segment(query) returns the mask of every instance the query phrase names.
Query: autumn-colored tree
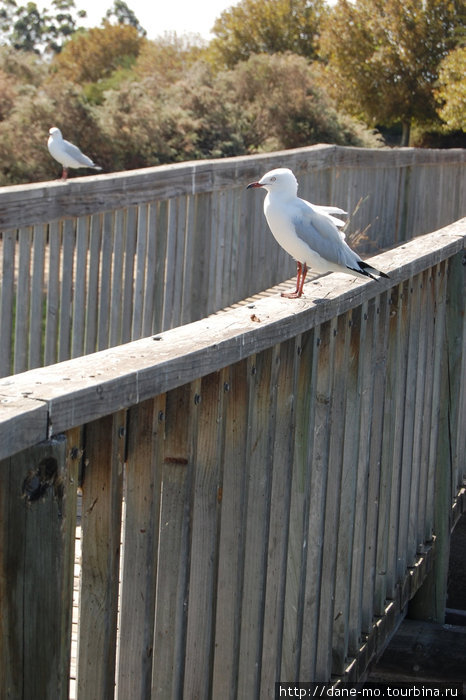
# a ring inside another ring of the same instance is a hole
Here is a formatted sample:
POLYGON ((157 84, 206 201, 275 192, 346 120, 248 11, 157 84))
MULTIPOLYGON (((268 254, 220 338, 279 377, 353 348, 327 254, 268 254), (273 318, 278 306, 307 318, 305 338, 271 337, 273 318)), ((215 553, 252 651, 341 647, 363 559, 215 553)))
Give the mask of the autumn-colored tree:
POLYGON ((205 50, 206 45, 201 36, 188 34, 180 35, 174 32, 168 32, 154 40, 145 42, 142 47, 133 69, 137 79, 155 79, 159 85, 168 85, 181 78, 202 55, 205 50))
POLYGON ((460 46, 447 55, 440 64, 438 87, 436 94, 442 105, 438 113, 450 129, 466 131, 466 46, 460 46))
POLYGON ((137 58, 145 39, 139 35, 138 30, 134 26, 123 24, 111 24, 106 20, 101 27, 88 29, 88 31, 75 33, 71 39, 65 44, 61 53, 56 56, 53 63, 55 69, 71 81, 79 83, 95 82, 100 79, 107 77, 120 68, 131 66, 137 58))
POLYGON ((455 44, 464 6, 461 0, 358 0, 339 0, 326 21, 321 41, 321 53, 328 61, 328 87, 334 94, 340 106, 354 114, 361 115, 370 123, 388 126, 398 122, 403 125, 403 145, 408 145, 411 122, 427 123, 436 117, 436 107, 433 91, 438 75, 439 62, 455 44))
POLYGON ((213 61, 227 67, 231 67, 255 53, 276 53, 290 51, 313 60, 316 56, 316 40, 320 32, 320 25, 322 18, 326 13, 326 5, 324 0, 254 0, 242 0, 239 3, 224 11, 216 21, 212 30, 215 37, 210 43, 209 50, 213 61))

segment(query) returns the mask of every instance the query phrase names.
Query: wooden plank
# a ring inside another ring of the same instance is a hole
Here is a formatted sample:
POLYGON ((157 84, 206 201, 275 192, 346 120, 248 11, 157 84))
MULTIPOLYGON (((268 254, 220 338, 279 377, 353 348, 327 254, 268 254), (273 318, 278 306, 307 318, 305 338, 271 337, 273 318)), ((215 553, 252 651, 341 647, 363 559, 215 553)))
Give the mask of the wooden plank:
POLYGON ((283 646, 283 638, 289 531, 292 478, 293 470, 298 372, 302 352, 300 336, 281 345, 277 381, 277 396, 273 455, 271 496, 267 559, 267 575, 265 587, 260 693, 263 698, 274 697, 275 682, 280 681, 283 646))
POLYGON ((338 146, 318 145, 304 148, 224 159, 195 161, 160 166, 133 171, 75 178, 64 185, 60 181, 17 186, 3 187, 0 196, 0 229, 24 226, 58 219, 64 216, 78 216, 115 209, 179 195, 194 194, 213 191, 242 182, 246 184, 257 175, 284 164, 300 173, 334 167, 342 171, 351 168, 367 168, 375 170, 380 167, 400 168, 410 166, 418 168, 425 164, 432 165, 441 164, 464 169, 465 155, 461 149, 446 149, 442 151, 431 149, 374 149, 348 148, 338 146))
POLYGON ((0 623, 0 652, 2 671, 0 679, 1 697, 29 698, 34 697, 67 699, 71 636, 72 592, 72 573, 74 546, 75 514, 74 506, 76 487, 71 468, 67 460, 67 442, 63 435, 29 449, 2 463, 0 470, 1 487, 0 588, 3 602, 0 623))
POLYGON ((332 375, 334 366, 336 318, 320 327, 319 340, 319 352, 314 399, 316 403, 315 412, 315 421, 310 491, 309 518, 307 537, 307 551, 306 574, 303 608, 303 627, 300 672, 299 677, 306 681, 316 680, 321 670, 316 667, 319 642, 318 634, 321 587, 324 535, 325 510, 330 444, 329 440, 332 405, 332 375))
POLYGON ((16 242, 16 230, 14 231, 6 231, 2 233, 2 267, 0 325, 0 376, 6 376, 10 375, 13 369, 12 356, 12 344, 14 299, 15 295, 15 264, 16 242))
POLYGON ((90 225, 89 258, 88 289, 86 317, 86 353, 91 353, 96 351, 97 347, 98 325, 99 291, 99 282, 101 247, 101 241, 102 235, 99 215, 92 215, 90 225))
POLYGON ((200 382, 195 382, 170 392, 166 397, 165 446, 162 476, 162 493, 160 517, 160 533, 157 580, 152 679, 152 697, 176 698, 182 696, 184 677, 184 662, 186 651, 186 634, 187 606, 189 587, 191 514, 192 510, 192 495, 199 401, 195 398, 200 396, 200 382))
POLYGON ((123 277, 125 250, 124 248, 125 240, 125 210, 118 210, 115 212, 114 227, 114 239, 113 258, 112 281, 110 311, 110 324, 109 347, 115 346, 121 342, 122 332, 123 302, 123 277))
MULTIPOLYGON (((349 361, 350 319, 349 314, 343 314, 338 317, 333 331, 335 347, 334 352, 330 409, 331 413, 329 429, 330 433, 329 440, 324 513, 321 562, 322 570, 320 584, 321 588, 318 621, 316 665, 315 677, 318 681, 330 678, 332 669, 333 622, 340 611, 335 609, 338 535, 340 516, 341 499, 348 490, 346 483, 342 483, 344 446, 352 442, 355 450, 359 436, 355 430, 352 434, 345 431, 346 403, 348 368, 349 361)), ((336 651, 343 655, 343 649, 335 647, 336 651)), ((355 412, 358 406, 352 406, 351 411, 355 412)), ((354 471, 350 479, 354 480, 354 471)))
POLYGON ((274 348, 249 358, 248 426, 246 463, 247 475, 247 497, 245 509, 245 523, 246 535, 244 551, 244 563, 240 634, 239 640, 238 683, 238 697, 251 696, 258 697, 260 684, 265 586, 266 582, 271 490, 272 485, 271 480, 273 463, 272 454, 276 412, 277 350, 274 348))
POLYGON ((124 541, 124 552, 120 603, 118 681, 118 696, 142 699, 150 698, 153 658, 153 640, 156 586, 158 563, 157 553, 159 540, 161 487, 165 408, 165 395, 135 406, 129 413, 128 426, 128 450, 126 466, 124 541))
POLYGON ((13 398, 0 396, 0 460, 21 451, 25 448, 45 440, 48 436, 48 414, 47 405, 43 402, 31 400, 25 396, 13 398))
POLYGON ((64 363, 53 368, 44 368, 16 376, 14 386, 5 380, 0 381, 0 395, 16 396, 25 390, 30 391, 30 397, 49 402, 51 417, 59 432, 75 425, 129 405, 135 395, 141 400, 155 396, 173 387, 231 364, 246 356, 301 333, 393 287, 400 278, 424 267, 461 249, 463 238, 451 233, 459 228, 456 224, 447 228, 448 234, 441 233, 404 245, 402 251, 391 251, 377 257, 377 263, 385 261, 388 268, 394 265, 391 279, 380 282, 352 280, 334 275, 320 278, 313 289, 317 302, 304 298, 292 301, 278 297, 269 297, 255 302, 254 314, 246 305, 164 333, 159 340, 143 339, 128 346, 122 346, 64 363), (430 246, 430 254, 425 249, 430 246))
POLYGON ((45 250, 47 239, 47 231, 45 225, 34 226, 33 233, 33 263, 31 281, 31 299, 30 308, 31 312, 30 321, 29 346, 29 358, 28 367, 31 368, 42 366, 43 350, 45 329, 44 324, 44 304, 45 300, 44 287, 44 274, 45 250))
MULTIPOLYGON (((362 487, 366 504, 361 514, 361 527, 364 531, 364 543, 361 554, 362 558, 358 574, 359 578, 352 578, 355 585, 355 595, 351 600, 350 619, 349 652, 355 655, 360 646, 361 632, 367 632, 372 624, 377 566, 377 557, 380 552, 377 547, 378 539, 379 495, 381 475, 381 459, 383 436, 383 425, 387 370, 389 316, 391 309, 388 293, 384 293, 374 300, 372 312, 368 312, 369 329, 372 327, 372 341, 374 348, 373 367, 367 368, 372 375, 371 386, 372 396, 362 414, 362 423, 366 428, 360 453, 364 454, 368 464, 363 469, 363 483, 362 487), (377 470, 370 467, 377 464, 377 470), (366 448, 366 440, 370 441, 366 448)), ((359 524, 357 520, 355 529, 359 524)))
POLYGON ((30 274, 31 258, 32 236, 32 228, 20 229, 18 233, 19 247, 19 257, 18 276, 16 286, 15 338, 14 341, 14 373, 22 372, 28 369, 29 322, 30 312, 30 289, 31 283, 30 274))
POLYGON ((146 266, 146 257, 148 230, 148 206, 141 206, 138 208, 137 229, 136 260, 134 286, 134 303, 132 323, 132 339, 137 339, 142 337, 143 307, 144 307, 144 294, 146 266))
POLYGON ((110 319, 111 286, 112 270, 111 262, 113 254, 113 213, 107 212, 101 217, 102 235, 102 244, 100 266, 100 288, 98 312, 97 349, 104 349, 108 347, 109 341, 110 319))
POLYGON ((148 219, 147 250, 146 253, 146 281, 144 291, 144 298, 142 328, 142 338, 150 335, 153 331, 154 309, 159 300, 155 296, 156 280, 156 240, 155 233, 157 212, 155 204, 149 206, 148 219))
POLYGON ((225 425, 223 415, 225 372, 220 372, 203 378, 200 388, 199 401, 198 433, 196 441, 195 468, 193 490, 192 523, 190 557, 189 590, 184 681, 184 697, 190 696, 207 700, 211 697, 210 691, 214 649, 216 608, 216 595, 218 556, 218 535, 223 494, 223 454, 225 425))
POLYGON ((234 700, 237 696, 239 645, 239 638, 241 619, 241 599, 244 563, 245 517, 247 471, 244 467, 246 460, 246 443, 248 416, 246 409, 248 393, 248 364, 246 360, 226 369, 224 406, 226 427, 224 441, 223 460, 226 467, 223 472, 221 517, 219 537, 219 557, 218 568, 214 658, 212 678, 212 697, 223 697, 227 700, 234 700))
POLYGON ((79 357, 85 353, 85 323, 86 301, 87 275, 88 237, 88 219, 81 217, 77 220, 76 244, 75 280, 72 309, 72 340, 71 357, 79 357))
POLYGON ((63 220, 63 241, 61 267, 60 306, 58 348, 58 362, 71 358, 71 311, 72 307, 74 260, 76 231, 73 220, 68 219, 63 220))
POLYGON ((418 476, 413 468, 413 446, 414 436, 413 432, 416 402, 416 383, 419 341, 419 277, 409 280, 406 288, 407 300, 407 317, 408 331, 406 357, 406 371, 402 446, 401 461, 400 498, 398 532, 398 540, 396 558, 396 570, 399 580, 404 574, 407 566, 413 563, 418 543, 408 540, 411 507, 414 513, 417 513, 417 504, 411 502, 412 494, 417 494, 418 488, 418 476))
POLYGON ((132 318, 134 302, 134 271, 137 233, 137 207, 129 207, 126 213, 126 239, 124 273, 123 304, 122 307, 122 328, 121 343, 129 342, 132 338, 131 334, 132 330, 132 318))
POLYGON ((86 461, 82 486, 82 548, 77 681, 78 696, 114 698, 119 575, 122 493, 126 413, 120 412, 86 425, 85 446, 86 461))
POLYGON ((295 679, 300 677, 301 652, 303 628, 303 612, 306 576, 307 553, 309 545, 308 532, 312 459, 314 444, 316 403, 314 399, 316 390, 318 360, 320 345, 320 327, 302 335, 298 380, 298 392, 296 400, 296 427, 294 441, 294 460, 291 478, 291 491, 286 583, 284 608, 282 660, 280 678, 295 679))
POLYGON ((47 288, 46 328, 45 349, 45 365, 49 365, 57 361, 58 339, 58 326, 60 306, 60 292, 59 285, 60 273, 59 269, 62 232, 58 222, 52 222, 49 227, 49 255, 48 268, 49 272, 47 288))
POLYGON ((372 387, 368 386, 368 379, 363 370, 373 368, 373 338, 367 336, 368 304, 363 304, 361 308, 354 310, 348 318, 350 341, 346 373, 346 401, 344 423, 344 447, 342 451, 342 465, 338 533, 338 548, 336 561, 333 624, 332 655, 332 673, 341 675, 344 670, 348 652, 349 620, 350 599, 354 595, 360 602, 360 580, 356 589, 351 587, 353 557, 358 564, 357 553, 361 551, 364 540, 363 528, 356 529, 356 521, 359 526, 361 521, 357 517, 357 484, 361 485, 361 470, 367 483, 368 462, 363 453, 360 457, 360 444, 364 453, 364 443, 369 443, 367 425, 363 418, 364 409, 372 412, 372 387))

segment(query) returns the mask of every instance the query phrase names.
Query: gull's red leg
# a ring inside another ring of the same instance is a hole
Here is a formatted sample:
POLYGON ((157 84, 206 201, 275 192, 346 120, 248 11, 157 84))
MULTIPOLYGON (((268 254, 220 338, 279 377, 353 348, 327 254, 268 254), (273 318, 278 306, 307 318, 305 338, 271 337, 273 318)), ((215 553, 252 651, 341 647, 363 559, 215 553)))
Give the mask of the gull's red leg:
POLYGON ((301 283, 302 269, 302 264, 299 262, 297 262, 297 273, 296 290, 293 292, 283 292, 282 291, 281 296, 285 298, 297 298, 299 295, 300 297, 299 290, 301 283))
POLYGON ((303 288, 305 280, 308 270, 307 264, 305 262, 302 267, 302 273, 299 290, 297 290, 297 296, 300 298, 303 292, 303 288))

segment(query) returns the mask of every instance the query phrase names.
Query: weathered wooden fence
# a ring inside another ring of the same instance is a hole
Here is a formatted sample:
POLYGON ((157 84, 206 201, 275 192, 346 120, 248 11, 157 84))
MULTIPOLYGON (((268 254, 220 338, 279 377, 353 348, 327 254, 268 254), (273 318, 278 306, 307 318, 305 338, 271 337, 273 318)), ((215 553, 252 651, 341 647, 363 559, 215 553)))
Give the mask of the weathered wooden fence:
POLYGON ((77 682, 78 700, 109 698, 261 698, 273 698, 275 681, 362 679, 369 661, 384 645, 414 595, 418 612, 440 619, 444 605, 449 531, 466 471, 466 401, 464 248, 466 219, 374 257, 373 264, 390 273, 390 279, 364 282, 335 274, 310 283, 300 301, 271 297, 167 332, 98 353, 0 380, 0 698, 57 700, 68 696, 74 543, 78 483, 82 489, 82 550, 77 682), (425 578, 435 580, 427 592, 417 592, 425 578))
POLYGON ((269 234, 262 212, 263 197, 245 190, 248 182, 275 166, 290 166, 299 178, 301 195, 317 203, 339 205, 352 214, 350 230, 362 232, 369 226, 368 238, 352 241, 362 253, 372 253, 410 237, 444 226, 466 214, 465 150, 373 150, 326 146, 248 157, 178 164, 130 172, 73 179, 66 184, 53 182, 0 189, 0 243, 2 276, 0 302, 0 377, 113 346, 194 321, 288 278, 294 271, 294 264, 269 234))

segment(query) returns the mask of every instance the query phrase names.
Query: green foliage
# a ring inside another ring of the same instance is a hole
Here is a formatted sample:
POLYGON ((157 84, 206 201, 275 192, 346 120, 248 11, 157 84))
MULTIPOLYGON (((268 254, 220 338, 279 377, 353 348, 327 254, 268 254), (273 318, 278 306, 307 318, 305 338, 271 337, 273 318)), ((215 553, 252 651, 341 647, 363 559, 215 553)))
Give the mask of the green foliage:
POLYGON ((460 46, 446 56, 440 64, 438 86, 436 94, 442 105, 439 111, 441 117, 450 129, 466 131, 466 46, 460 46))
POLYGON ((124 0, 114 0, 112 8, 107 11, 105 16, 107 21, 115 19, 118 24, 124 24, 129 25, 135 28, 141 36, 146 36, 147 32, 142 26, 136 16, 133 10, 130 9, 124 0))
POLYGON ((45 52, 58 53, 61 49, 63 42, 78 29, 78 20, 86 16, 85 11, 77 11, 73 0, 52 0, 50 9, 40 10, 35 2, 29 2, 25 5, 18 6, 15 0, 0 0, 0 38, 3 43, 21 51, 39 53, 45 52))
POLYGON ((243 0, 239 3, 224 11, 214 24, 213 31, 215 36, 208 49, 213 62, 230 68, 240 61, 244 61, 253 54, 262 53, 270 54, 289 51, 312 59, 316 58, 316 39, 319 34, 321 21, 326 12, 326 4, 323 0, 253 0, 243 0))
POLYGON ((438 74, 439 63, 455 44, 464 6, 460 0, 388 0, 339 0, 327 20, 321 41, 321 52, 328 62, 328 83, 340 106, 354 114, 361 115, 371 123, 389 125, 398 122, 408 125, 414 120, 420 123, 430 123, 436 116, 436 107, 433 90, 438 74))

